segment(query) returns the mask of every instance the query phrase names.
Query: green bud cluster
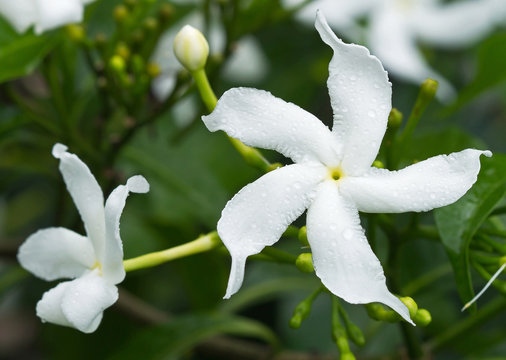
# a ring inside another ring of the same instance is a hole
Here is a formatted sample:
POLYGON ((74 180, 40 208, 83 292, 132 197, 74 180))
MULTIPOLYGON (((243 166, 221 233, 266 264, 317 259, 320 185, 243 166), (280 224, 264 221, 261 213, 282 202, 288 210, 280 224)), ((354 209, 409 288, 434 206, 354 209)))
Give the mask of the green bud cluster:
MULTIPOLYGON (((403 297, 399 299, 408 307, 410 316, 412 320, 416 325, 421 326, 426 326, 430 323, 432 319, 430 314, 428 310, 424 309, 419 309, 415 301, 410 297, 403 297)), ((404 320, 394 311, 385 309, 381 304, 375 303, 365 304, 368 315, 372 318, 379 321, 392 322, 398 322, 404 320)))

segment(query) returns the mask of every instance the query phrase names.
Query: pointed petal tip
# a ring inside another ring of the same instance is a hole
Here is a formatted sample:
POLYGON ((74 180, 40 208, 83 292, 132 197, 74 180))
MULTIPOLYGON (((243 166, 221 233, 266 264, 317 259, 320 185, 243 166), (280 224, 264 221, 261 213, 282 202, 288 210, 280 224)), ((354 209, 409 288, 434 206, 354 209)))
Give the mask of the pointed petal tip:
POLYGON ((487 150, 486 150, 481 153, 487 157, 492 157, 493 153, 491 151, 487 150))
POLYGON ((126 185, 128 189, 130 192, 139 193, 146 193, 149 191, 150 187, 149 183, 147 181, 144 177, 140 175, 136 175, 129 178, 126 185))
POLYGON ((55 158, 60 159, 64 153, 65 154, 67 152, 68 148, 67 146, 60 143, 56 143, 53 147, 52 150, 52 154, 55 158))

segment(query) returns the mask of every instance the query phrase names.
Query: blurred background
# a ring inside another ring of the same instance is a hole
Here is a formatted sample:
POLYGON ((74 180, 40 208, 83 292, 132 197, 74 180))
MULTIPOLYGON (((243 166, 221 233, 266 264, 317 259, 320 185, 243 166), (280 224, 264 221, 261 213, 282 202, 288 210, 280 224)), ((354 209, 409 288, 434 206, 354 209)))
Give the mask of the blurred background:
MULTIPOLYGON (((294 307, 320 285, 314 274, 303 274, 292 266, 260 261, 248 261, 245 282, 240 292, 229 300, 223 300, 231 258, 223 248, 129 274, 120 287, 120 301, 107 311, 98 330, 89 336, 72 329, 43 323, 35 316, 35 304, 53 285, 28 274, 16 261, 17 247, 33 232, 44 227, 63 226, 84 234, 83 225, 58 171, 58 161, 50 155, 54 143, 63 142, 89 166, 106 194, 130 176, 141 173, 151 184, 150 194, 130 196, 120 222, 126 259, 188 242, 215 229, 223 206, 240 189, 263 174, 245 163, 222 133, 209 133, 199 118, 206 112, 189 74, 175 62, 171 42, 176 32, 187 22, 200 29, 211 43, 207 71, 217 97, 230 87, 247 86, 264 89, 309 111, 330 126, 332 115, 326 84, 331 51, 301 14, 311 2, 280 2, 276 0, 217 0, 191 1, 129 0, 98 0, 86 5, 82 23, 66 24, 35 35, 32 28, 19 33, 6 15, 0 18, 0 359, 96 359, 109 358, 264 359, 275 349, 289 351, 284 359, 337 359, 338 350, 331 337, 330 298, 326 293, 316 299, 309 317, 297 331, 288 326, 294 307)), ((401 161, 405 165, 435 155, 473 147, 503 154, 506 150, 506 19, 489 18, 490 27, 469 45, 453 48, 435 46, 413 36, 413 44, 426 64, 456 89, 454 96, 434 100, 425 112, 401 161)), ((415 238, 398 249, 400 293, 411 296, 433 315, 430 326, 413 330, 426 351, 426 359, 506 359, 506 306, 501 294, 491 288, 480 301, 484 304, 495 302, 495 307, 479 321, 466 324, 469 314, 459 312, 462 305, 446 251, 439 241, 415 238)), ((371 320, 363 307, 342 303, 352 320, 362 329, 367 345, 351 348, 358 359, 387 359, 408 358, 400 326, 371 320)), ((408 118, 421 84, 389 71, 393 89, 392 104, 408 118)), ((367 45, 375 11, 385 11, 371 6, 351 19, 361 34, 335 32, 342 38, 367 45)), ((381 231, 376 236, 376 252, 383 264, 392 245, 381 231)), ((276 247, 297 254, 301 246, 296 238, 283 238, 276 247)), ((474 289, 480 289, 486 282, 473 271, 474 289)), ((270 161, 287 163, 275 152, 264 152, 270 161)), ((423 224, 434 224, 432 212, 419 217, 423 224)), ((408 223, 410 214, 392 217, 397 224, 408 223)), ((335 1, 324 11, 337 11, 345 0, 335 1)), ((436 5, 442 7, 466 1, 442 1, 436 5)), ((506 8, 504 1, 493 15, 506 8)), ((304 216, 295 225, 304 226, 304 216)), ((363 217, 364 225, 373 220, 363 217)))

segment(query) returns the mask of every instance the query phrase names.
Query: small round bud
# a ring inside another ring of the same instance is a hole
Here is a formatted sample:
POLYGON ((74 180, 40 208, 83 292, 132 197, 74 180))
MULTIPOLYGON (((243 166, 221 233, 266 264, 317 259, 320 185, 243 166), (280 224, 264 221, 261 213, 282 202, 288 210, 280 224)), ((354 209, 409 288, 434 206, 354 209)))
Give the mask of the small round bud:
POLYGON ((427 102, 431 101, 434 97, 437 91, 438 87, 438 82, 435 80, 428 78, 422 83, 420 93, 420 97, 427 102))
POLYGON ((128 46, 125 43, 121 42, 117 44, 117 45, 115 53, 121 57, 126 60, 127 59, 130 57, 130 50, 128 46))
POLYGON ((358 326, 350 322, 349 322, 346 327, 349 338, 357 345, 360 346, 364 346, 366 341, 364 336, 362 332, 358 326))
POLYGON ((118 72, 122 72, 125 70, 126 66, 125 59, 118 55, 115 55, 111 57, 109 61, 109 64, 111 68, 118 72))
POLYGON ((148 17, 144 22, 144 28, 149 31, 152 32, 158 29, 159 23, 157 19, 152 17, 148 17))
POLYGON ((417 313, 413 319, 416 325, 421 326, 427 326, 431 321, 432 320, 431 315, 426 309, 419 309, 417 313))
POLYGON ((302 317, 299 315, 294 315, 289 321, 289 325, 292 329, 296 329, 300 328, 302 321, 302 317))
POLYGON ((309 243, 307 237, 307 228, 308 227, 304 226, 302 227, 301 227, 298 234, 298 238, 299 242, 305 246, 309 246, 309 243))
POLYGON ((198 30, 189 25, 185 25, 175 37, 173 46, 175 55, 181 64, 188 70, 192 72, 202 69, 205 65, 209 54, 209 46, 203 34, 198 30))
POLYGON ((388 117, 388 127, 391 128, 399 128, 402 123, 403 118, 403 114, 397 109, 396 108, 392 108, 388 117))
POLYGON ((74 24, 70 24, 65 27, 65 29, 67 33, 70 38, 71 39, 76 42, 82 42, 85 38, 86 37, 85 32, 83 26, 74 24))
POLYGON ((119 5, 114 8, 113 13, 114 20, 119 23, 123 22, 128 16, 129 14, 129 12, 126 6, 122 5, 119 5))
POLYGON ((418 311, 418 306, 414 300, 410 297, 401 297, 400 300, 408 307, 410 316, 413 319, 416 315, 418 311))
POLYGON ((162 5, 159 10, 159 16, 162 21, 166 21, 171 19, 173 17, 174 13, 174 6, 170 4, 166 3, 162 5))
POLYGON ((385 168, 384 164, 380 161, 379 160, 375 160, 372 165, 374 167, 383 169, 384 168, 385 168))
POLYGON ((296 262, 296 266, 301 272, 308 273, 313 273, 314 271, 314 267, 312 261, 312 254, 310 253, 302 253, 297 257, 296 262))
POLYGON ((161 73, 161 69, 160 69, 159 65, 153 62, 151 62, 147 64, 146 71, 149 77, 153 78, 157 76, 161 73))

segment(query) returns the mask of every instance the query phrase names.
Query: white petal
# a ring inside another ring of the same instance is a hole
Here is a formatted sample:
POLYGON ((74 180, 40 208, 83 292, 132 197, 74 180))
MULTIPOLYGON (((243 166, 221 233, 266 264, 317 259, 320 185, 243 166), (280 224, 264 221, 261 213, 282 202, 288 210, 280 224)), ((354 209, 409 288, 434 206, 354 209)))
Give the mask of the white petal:
POLYGON ((70 23, 74 23, 82 21, 83 15, 83 5, 80 0, 37 0, 35 1, 38 14, 35 24, 35 32, 39 34, 45 31, 65 25, 70 23))
POLYGON ((311 114, 291 103, 286 102, 274 96, 269 92, 250 88, 234 88, 225 92, 219 100, 215 109, 210 115, 201 117, 205 124, 210 131, 224 130, 229 136, 237 139, 250 146, 276 150, 298 163, 313 161, 319 161, 332 166, 338 166, 338 158, 331 132, 323 123, 311 114))
POLYGON ((22 267, 39 277, 45 280, 50 281, 60 278, 74 278, 80 276, 87 270, 93 266, 96 260, 94 254, 93 247, 89 239, 65 228, 49 228, 40 230, 28 237, 26 241, 19 248, 17 257, 22 267))
POLYGON ((420 7, 413 18, 412 25, 417 35, 421 40, 431 44, 443 46, 447 48, 453 48, 471 45, 491 32, 497 24, 496 17, 497 12, 506 9, 506 1, 489 0, 473 1, 468 0, 446 4, 440 4, 436 3, 432 6, 420 7))
POLYGON ((122 281, 125 276, 125 272, 123 264, 123 249, 120 234, 120 217, 126 202, 129 192, 146 193, 149 189, 149 185, 145 179, 141 176, 133 176, 128 180, 126 185, 120 185, 111 193, 107 200, 105 207, 106 231, 106 238, 104 258, 102 265, 103 276, 110 283, 116 284, 122 281))
POLYGON ((417 46, 416 39, 416 35, 411 27, 411 18, 405 16, 401 13, 389 11, 386 9, 374 13, 374 15, 371 19, 368 43, 373 53, 378 56, 391 74, 404 80, 419 85, 426 79, 431 78, 437 80, 439 84, 437 95, 440 100, 448 101, 455 97, 455 92, 452 86, 445 78, 429 67, 417 46))
POLYGON ((350 197, 360 211, 375 213, 395 213, 411 211, 426 211, 451 204, 464 195, 475 182, 480 168, 480 162, 479 158, 482 154, 486 156, 493 155, 488 151, 483 151, 468 149, 457 153, 436 156, 407 167, 399 171, 390 171, 383 169, 371 168, 370 172, 361 177, 345 177, 340 180, 340 192, 345 196, 350 197))
POLYGON ((366 48, 358 45, 343 43, 331 30, 321 12, 317 12, 317 17, 315 25, 323 41, 333 48, 334 54, 329 65, 329 72, 328 85, 334 116, 333 134, 343 146, 342 168, 347 175, 358 175, 366 171, 374 160, 377 154, 386 129, 388 116, 391 109, 391 85, 388 81, 388 77, 379 60, 370 54, 366 48))
POLYGON ((105 235, 104 204, 103 194, 99 185, 87 166, 75 154, 67 153, 67 147, 61 144, 56 144, 53 148, 53 157, 60 159, 60 169, 68 190, 82 218, 88 236, 92 242, 94 247, 97 260, 102 262, 103 258, 105 235))
POLYGON ((64 294, 62 298, 61 305, 62 312, 70 324, 77 329, 86 333, 90 333, 96 330, 101 320, 104 310, 114 304, 118 298, 118 292, 117 287, 109 283, 103 278, 97 275, 97 271, 93 271, 71 282, 64 294))
POLYGON ((351 303, 360 304, 374 302, 379 302, 389 306, 403 317, 406 321, 411 322, 408 309, 398 298, 391 294, 386 286, 385 277, 380 262, 372 251, 361 227, 357 209, 352 204, 339 194, 338 185, 333 181, 326 181, 319 185, 315 199, 308 210, 307 221, 307 233, 312 252, 314 266, 316 273, 326 287, 334 294, 351 303))
POLYGON ((37 303, 36 307, 36 311, 37 315, 41 318, 43 322, 48 322, 64 326, 73 327, 71 323, 67 319, 63 313, 61 307, 62 299, 65 294, 68 290, 71 285, 72 281, 67 281, 59 284, 55 287, 44 293, 42 299, 37 303))
POLYGON ((25 32, 29 27, 33 25, 37 17, 37 12, 35 8, 35 0, 0 0, 0 14, 9 21, 16 30, 20 33, 25 32))
POLYGON ((246 258, 251 255, 259 253, 264 247, 274 244, 280 237, 290 223, 300 216, 310 203, 316 186, 325 176, 327 172, 325 168, 318 164, 310 164, 302 165, 294 164, 269 172, 254 182, 246 186, 229 201, 223 211, 217 226, 218 234, 232 256, 232 269, 225 298, 229 298, 233 294, 238 291, 242 283, 246 258))

